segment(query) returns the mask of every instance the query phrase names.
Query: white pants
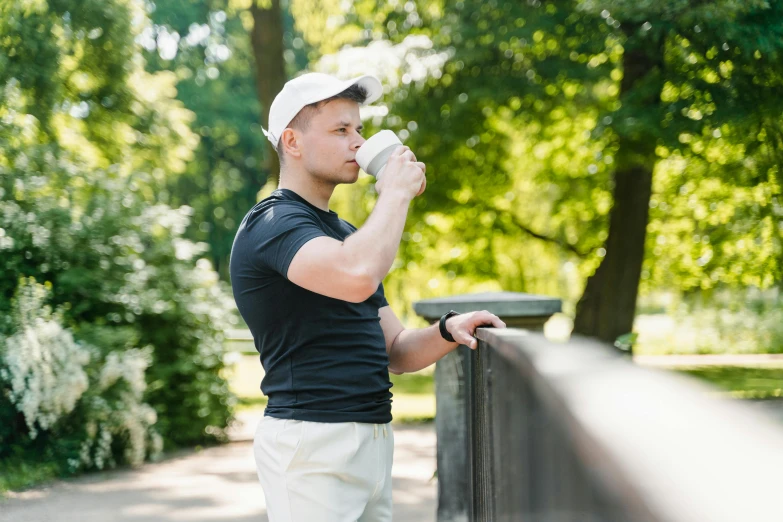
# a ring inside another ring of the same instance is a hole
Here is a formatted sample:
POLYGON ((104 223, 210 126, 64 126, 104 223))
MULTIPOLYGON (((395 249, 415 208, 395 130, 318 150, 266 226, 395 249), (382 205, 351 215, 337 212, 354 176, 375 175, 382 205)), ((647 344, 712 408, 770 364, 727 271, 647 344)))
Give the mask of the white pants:
POLYGON ((394 445, 391 424, 341 423, 327 423, 282 419, 265 416, 259 421, 254 440, 254 452, 259 479, 265 494, 269 522, 390 522, 392 518, 392 492, 391 473, 394 445))

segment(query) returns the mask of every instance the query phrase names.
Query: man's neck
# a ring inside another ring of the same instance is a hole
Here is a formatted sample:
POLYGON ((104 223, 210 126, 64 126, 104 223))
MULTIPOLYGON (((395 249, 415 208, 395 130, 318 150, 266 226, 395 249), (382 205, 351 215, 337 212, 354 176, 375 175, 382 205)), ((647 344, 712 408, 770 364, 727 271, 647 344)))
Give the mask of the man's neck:
POLYGON ((281 171, 280 176, 279 189, 288 189, 294 192, 311 204, 320 209, 329 212, 329 201, 336 185, 318 180, 307 174, 303 173, 285 172, 281 171))

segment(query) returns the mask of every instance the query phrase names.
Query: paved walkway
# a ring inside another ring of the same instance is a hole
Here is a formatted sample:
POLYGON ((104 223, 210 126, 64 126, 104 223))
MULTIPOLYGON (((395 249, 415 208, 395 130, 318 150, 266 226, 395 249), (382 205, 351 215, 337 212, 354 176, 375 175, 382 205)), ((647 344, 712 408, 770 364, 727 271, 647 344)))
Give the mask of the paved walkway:
MULTIPOLYGON (((200 451, 182 452, 158 463, 144 465, 141 469, 90 474, 76 479, 58 481, 46 487, 10 494, 7 499, 0 499, 0 522, 160 522, 177 521, 200 522, 267 522, 263 491, 257 480, 250 439, 255 418, 245 413, 245 424, 233 432, 233 443, 200 451)), ((434 424, 418 426, 395 426, 395 459, 393 468, 395 520, 409 522, 435 522, 437 485, 433 477, 435 469, 435 441, 434 424)))

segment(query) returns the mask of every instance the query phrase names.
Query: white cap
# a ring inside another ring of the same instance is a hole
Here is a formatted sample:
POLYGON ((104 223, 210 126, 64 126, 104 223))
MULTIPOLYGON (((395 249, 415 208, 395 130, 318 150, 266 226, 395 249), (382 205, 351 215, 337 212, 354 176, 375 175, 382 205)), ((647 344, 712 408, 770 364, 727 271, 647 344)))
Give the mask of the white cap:
POLYGON ((288 125, 305 106, 330 98, 342 92, 351 86, 357 84, 366 89, 368 96, 363 105, 369 104, 380 98, 384 92, 381 83, 375 76, 365 75, 349 80, 340 80, 330 75, 321 73, 307 73, 288 81, 272 102, 269 113, 269 130, 261 129, 272 144, 276 148, 281 135, 288 125))

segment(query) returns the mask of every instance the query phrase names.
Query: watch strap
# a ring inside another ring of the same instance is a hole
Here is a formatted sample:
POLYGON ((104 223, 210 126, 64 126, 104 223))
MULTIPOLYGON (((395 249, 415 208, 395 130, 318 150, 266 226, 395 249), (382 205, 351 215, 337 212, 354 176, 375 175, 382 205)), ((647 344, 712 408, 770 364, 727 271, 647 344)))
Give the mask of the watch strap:
POLYGON ((452 335, 448 331, 446 328, 446 320, 451 317, 460 314, 457 312, 452 310, 442 316, 439 323, 439 328, 441 336, 446 340, 450 342, 456 342, 452 335))

